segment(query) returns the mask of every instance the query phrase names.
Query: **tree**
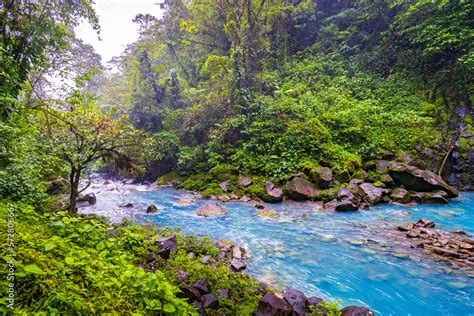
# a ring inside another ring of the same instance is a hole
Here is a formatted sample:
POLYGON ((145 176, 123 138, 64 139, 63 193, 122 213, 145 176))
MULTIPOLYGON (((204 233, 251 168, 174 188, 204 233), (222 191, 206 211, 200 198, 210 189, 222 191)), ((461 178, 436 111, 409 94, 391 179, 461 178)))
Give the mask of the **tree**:
POLYGON ((14 102, 21 89, 21 84, 27 80, 31 68, 47 64, 49 56, 58 55, 67 43, 66 38, 70 36, 72 28, 80 23, 81 19, 86 18, 95 29, 99 30, 98 20, 89 0, 75 1, 49 1, 45 3, 38 1, 24 1, 6 0, 0 2, 0 70, 0 117, 4 118, 14 110, 14 102))
POLYGON ((85 97, 79 93, 68 98, 68 109, 58 109, 46 108, 40 122, 43 134, 42 140, 52 155, 65 162, 68 166, 70 187, 68 212, 71 216, 77 213, 76 201, 80 193, 84 191, 87 187, 79 189, 81 177, 85 171, 91 168, 93 164, 101 160, 121 160, 127 162, 127 167, 132 168, 139 162, 139 146, 143 145, 144 133, 135 130, 124 115, 115 116, 113 112, 103 114, 94 109, 90 102, 88 106, 82 105, 85 97))

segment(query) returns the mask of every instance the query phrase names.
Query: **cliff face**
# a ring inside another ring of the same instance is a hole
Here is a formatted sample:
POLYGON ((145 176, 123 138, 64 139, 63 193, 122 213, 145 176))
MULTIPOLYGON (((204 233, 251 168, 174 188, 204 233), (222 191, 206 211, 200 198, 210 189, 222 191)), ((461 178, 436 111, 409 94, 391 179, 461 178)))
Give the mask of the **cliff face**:
POLYGON ((455 141, 454 146, 447 160, 444 176, 449 183, 461 190, 468 191, 474 191, 474 132, 473 119, 474 117, 471 102, 467 102, 463 105, 459 105, 456 109, 456 114, 455 118, 458 129, 458 136, 455 141))

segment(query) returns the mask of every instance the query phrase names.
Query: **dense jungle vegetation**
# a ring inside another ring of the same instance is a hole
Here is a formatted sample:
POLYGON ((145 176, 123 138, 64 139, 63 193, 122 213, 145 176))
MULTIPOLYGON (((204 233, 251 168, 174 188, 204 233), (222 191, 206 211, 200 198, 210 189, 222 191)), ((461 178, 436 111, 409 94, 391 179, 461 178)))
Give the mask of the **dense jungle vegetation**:
POLYGON ((119 108, 128 114, 135 127, 151 134, 152 161, 147 171, 154 177, 173 171, 183 176, 205 174, 185 183, 186 188, 213 190, 212 182, 224 176, 242 174, 268 177, 280 183, 293 173, 323 166, 331 167, 343 180, 354 174, 365 160, 379 156, 386 150, 396 153, 403 151, 422 157, 426 147, 436 151, 433 168, 437 168, 450 148, 461 136, 460 126, 471 125, 470 115, 458 117, 455 107, 464 107, 469 114, 472 108, 472 4, 464 1, 264 1, 166 1, 162 4, 165 14, 160 20, 148 15, 138 15, 134 21, 140 26, 140 39, 131 45, 114 63, 121 73, 101 76, 97 96, 103 107, 119 108))
MULTIPOLYGON (((138 313, 195 313, 195 309, 179 297, 173 268, 186 269, 192 282, 207 275, 215 282, 215 289, 227 288, 235 299, 221 308, 225 314, 252 313, 260 296, 254 281, 244 275, 231 273, 224 265, 213 269, 186 255, 188 251, 216 256, 212 243, 188 237, 179 237, 180 252, 168 264, 162 263, 155 272, 146 272, 137 265, 156 247, 149 242, 150 236, 167 236, 171 232, 130 225, 118 228, 113 240, 104 233, 110 228, 104 219, 77 216, 76 201, 81 192, 80 183, 95 169, 144 179, 166 181, 180 178, 182 187, 211 194, 221 194, 220 181, 244 175, 253 177, 259 186, 267 179, 282 184, 291 174, 310 171, 323 166, 331 168, 340 182, 348 181, 366 161, 388 152, 410 154, 424 167, 449 176, 449 168, 442 169, 454 149, 462 159, 473 147, 472 108, 474 61, 474 15, 472 1, 457 0, 164 0, 160 4, 164 16, 156 17, 143 13, 134 18, 141 36, 105 68, 91 46, 74 37, 74 27, 86 19, 99 33, 100 27, 91 0, 33 1, 1 0, 0 5, 0 202, 2 236, 7 236, 7 213, 15 209, 15 247, 20 258, 16 265, 16 312, 27 315, 34 312, 83 314, 127 310, 138 313)), ((2 275, 7 275, 9 249, 1 246, 2 275)), ((470 184, 469 170, 459 169, 458 186, 470 184)), ((262 194, 256 186, 246 189, 258 196, 262 194)), ((6 310, 8 297, 1 297, 0 306, 6 310)), ((2 290, 9 283, 2 277, 2 290)))

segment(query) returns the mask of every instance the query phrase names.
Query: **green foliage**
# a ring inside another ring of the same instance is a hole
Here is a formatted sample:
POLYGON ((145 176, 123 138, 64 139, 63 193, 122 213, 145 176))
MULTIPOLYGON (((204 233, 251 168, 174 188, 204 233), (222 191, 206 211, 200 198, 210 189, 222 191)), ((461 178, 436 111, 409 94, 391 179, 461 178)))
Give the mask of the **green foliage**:
POLYGON ((52 171, 58 166, 56 161, 50 158, 41 146, 37 143, 37 126, 28 121, 26 118, 16 114, 12 114, 8 123, 0 121, 0 197, 30 203, 38 206, 47 200, 43 183, 43 177, 54 176, 57 172, 52 171))
POLYGON ((314 307, 313 306, 310 315, 313 316, 320 316, 324 315, 331 316, 341 316, 342 314, 340 311, 340 307, 339 307, 341 303, 340 301, 333 301, 331 302, 325 301, 314 307))
MULTIPOLYGON (((162 270, 150 273, 135 265, 136 255, 121 245, 128 236, 122 237, 119 242, 108 238, 105 233, 108 227, 103 221, 89 217, 68 217, 65 212, 39 214, 26 204, 14 204, 15 218, 15 248, 17 253, 15 263, 15 281, 16 287, 15 305, 18 313, 43 312, 50 313, 107 313, 125 310, 134 313, 159 313, 182 314, 193 313, 193 308, 181 299, 176 298, 178 288, 167 280, 162 270)), ((2 216, 1 224, 2 234, 5 234, 7 205, 4 201, 0 206, 2 216)), ((6 261, 6 249, 2 248, 2 258, 6 261)), ((2 308, 6 308, 6 296, 1 301, 2 308)), ((2 284, 7 281, 2 279, 2 284)))
MULTIPOLYGON (((151 225, 145 226, 137 226, 129 223, 114 230, 113 237, 107 237, 107 230, 111 228, 104 219, 89 216, 69 217, 66 212, 40 214, 26 204, 13 204, 15 219, 15 300, 16 312, 28 314, 35 312, 51 314, 57 313, 80 314, 115 313, 119 311, 151 315, 166 314, 181 315, 196 314, 195 309, 182 299, 176 297, 179 290, 175 282, 177 268, 190 274, 189 285, 201 278, 208 278, 212 293, 217 296, 219 289, 228 289, 235 301, 223 300, 218 310, 227 315, 239 314, 250 315, 255 309, 260 298, 258 283, 245 274, 236 274, 230 271, 228 267, 221 263, 215 268, 202 263, 201 256, 208 255, 217 260, 218 250, 210 239, 179 235, 178 231, 157 228, 151 225), (166 262, 157 257, 155 273, 146 271, 139 266, 146 263, 146 256, 159 251, 154 241, 158 237, 171 235, 177 235, 179 251, 166 262), (198 257, 194 258, 187 255, 191 251, 198 257)), ((0 232, 6 236, 6 223, 8 202, 2 201, 0 205, 0 232)), ((7 247, 1 249, 0 255, 3 261, 7 261, 7 247)), ((1 308, 5 310, 7 303, 5 295, 0 301, 1 308)), ((7 275, 6 264, 2 264, 2 275, 7 275)), ((2 277, 1 286, 5 289, 7 280, 2 277)))
POLYGON ((216 181, 211 174, 195 174, 185 179, 178 187, 194 191, 200 191, 203 193, 204 197, 208 197, 212 195, 217 195, 224 194, 224 192, 216 181))
MULTIPOLYGON (((430 73, 409 67, 418 63, 401 64, 405 52, 414 58, 425 58, 422 64, 428 68, 441 62, 450 82, 459 67, 465 72, 469 63, 469 6, 465 3, 413 1, 409 3, 359 1, 353 3, 317 4, 305 0, 294 6, 284 1, 264 2, 247 1, 219 6, 210 1, 202 0, 184 4, 165 4, 165 16, 159 20, 139 18, 145 30, 136 47, 123 62, 125 81, 129 81, 130 102, 122 105, 130 111, 154 124, 156 160, 166 160, 168 167, 185 175, 209 172, 213 176, 199 181, 193 177, 182 187, 199 188, 207 194, 220 193, 216 183, 243 174, 272 178, 275 182, 284 182, 290 174, 323 165, 331 167, 335 174, 353 174, 365 160, 380 155, 384 150, 413 152, 415 145, 433 147, 443 139, 436 130, 436 124, 449 120, 445 103, 436 101, 440 91, 434 93, 435 97, 423 95, 421 81, 438 87, 430 73), (178 84, 182 107, 176 108, 171 101, 171 82, 178 84), (255 11, 254 16, 242 15, 240 20, 235 19, 238 6, 255 11), (454 64, 446 64, 440 54, 448 54, 450 59, 461 58, 454 64), (155 98, 157 90, 160 97, 152 107, 149 100, 155 98), (458 21, 452 27, 445 24, 450 18, 458 21), (415 20, 424 20, 423 28, 415 20), (153 117, 159 118, 159 123, 153 123, 153 117), (414 69, 419 75, 409 74, 414 69)), ((463 83, 455 88, 460 97, 471 84, 460 74, 457 80, 463 83)))
POLYGON ((88 1, 76 1, 64 3, 53 2, 46 6, 38 2, 25 2, 9 1, 0 3, 0 24, 2 28, 0 35, 0 118, 5 119, 15 108, 15 101, 21 90, 21 84, 25 82, 32 67, 44 67, 48 65, 48 58, 59 54, 67 44, 66 39, 71 36, 66 27, 72 28, 79 24, 81 20, 86 19, 98 32, 99 28, 97 17, 92 7, 88 1))

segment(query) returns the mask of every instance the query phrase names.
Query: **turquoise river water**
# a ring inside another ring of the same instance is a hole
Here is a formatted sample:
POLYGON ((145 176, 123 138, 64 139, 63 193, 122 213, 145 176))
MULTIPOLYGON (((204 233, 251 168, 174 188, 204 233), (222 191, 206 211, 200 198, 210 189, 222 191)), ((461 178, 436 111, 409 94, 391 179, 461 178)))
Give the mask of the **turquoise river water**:
POLYGON ((261 218, 256 214, 257 210, 250 204, 230 202, 223 204, 230 212, 227 216, 212 218, 201 218, 195 215, 195 210, 207 200, 194 199, 192 194, 170 188, 162 188, 152 191, 137 188, 108 190, 96 186, 94 191, 97 195, 98 202, 95 206, 84 208, 80 212, 109 216, 114 221, 124 217, 134 219, 139 223, 150 222, 160 226, 180 227, 184 233, 219 239, 226 239, 245 246, 249 252, 247 272, 260 279, 282 287, 287 286, 302 290, 309 296, 317 296, 327 299, 340 299, 343 305, 366 305, 379 315, 474 315, 474 276, 454 270, 446 264, 422 257, 420 250, 397 249, 392 243, 391 232, 398 224, 415 221, 421 218, 427 218, 434 221, 438 227, 446 229, 461 229, 470 234, 474 235, 474 193, 465 193, 448 205, 421 205, 411 208, 391 204, 381 205, 362 211, 347 213, 334 213, 315 209, 315 204, 308 202, 287 202, 269 205, 281 213, 277 219, 261 218), (143 210, 150 204, 156 204, 161 211, 155 214, 146 214, 143 210), (118 208, 121 203, 134 203, 134 209, 118 208))

